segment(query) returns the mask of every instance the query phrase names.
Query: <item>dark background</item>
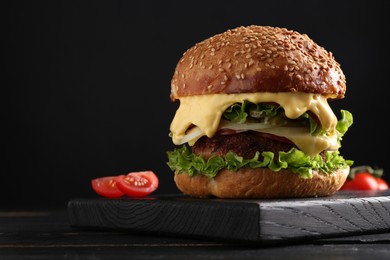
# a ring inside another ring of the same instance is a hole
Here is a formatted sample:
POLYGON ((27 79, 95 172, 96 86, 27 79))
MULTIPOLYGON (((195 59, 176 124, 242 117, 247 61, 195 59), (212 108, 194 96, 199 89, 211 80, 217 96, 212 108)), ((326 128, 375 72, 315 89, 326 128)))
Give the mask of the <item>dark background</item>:
POLYGON ((92 178, 149 169, 156 172, 161 184, 155 194, 178 193, 173 181, 173 175, 166 164, 166 151, 173 148, 169 135, 169 125, 179 104, 169 101, 170 81, 177 63, 183 52, 199 41, 234 27, 253 24, 286 27, 308 35, 321 46, 332 52, 342 67, 347 79, 346 99, 330 103, 338 117, 340 108, 352 111, 355 122, 343 139, 341 151, 345 158, 354 160, 356 165, 366 164, 383 168, 389 181, 390 169, 387 164, 388 132, 386 126, 388 97, 383 93, 388 87, 389 60, 388 33, 389 15, 384 1, 272 1, 24 1, 15 1, 9 6, 2 6, 3 75, 1 79, 1 146, 3 153, 0 166, 1 175, 0 206, 65 206, 68 200, 77 197, 96 197, 89 184, 92 178))

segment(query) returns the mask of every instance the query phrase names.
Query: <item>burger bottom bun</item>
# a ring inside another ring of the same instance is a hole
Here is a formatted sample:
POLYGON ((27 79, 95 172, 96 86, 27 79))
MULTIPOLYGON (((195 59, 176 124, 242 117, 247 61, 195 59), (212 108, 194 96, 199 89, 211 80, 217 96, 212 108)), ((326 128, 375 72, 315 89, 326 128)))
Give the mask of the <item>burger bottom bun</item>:
POLYGON ((338 191, 345 182, 349 172, 349 167, 337 170, 330 174, 326 174, 316 171, 311 179, 303 179, 296 174, 289 170, 283 170, 275 172, 267 168, 260 168, 256 169, 244 168, 234 172, 225 169, 220 171, 215 178, 209 178, 203 175, 197 175, 192 177, 185 173, 175 174, 174 180, 179 190, 188 195, 194 197, 205 197, 214 196, 220 198, 285 198, 326 196, 331 195, 338 191))

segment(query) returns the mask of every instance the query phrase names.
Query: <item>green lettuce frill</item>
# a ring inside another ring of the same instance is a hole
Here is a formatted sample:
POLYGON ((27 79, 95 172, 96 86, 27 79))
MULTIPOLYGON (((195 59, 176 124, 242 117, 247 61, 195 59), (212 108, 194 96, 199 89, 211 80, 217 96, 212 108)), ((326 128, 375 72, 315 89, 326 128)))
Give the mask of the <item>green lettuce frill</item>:
POLYGON ((325 160, 319 155, 312 158, 296 148, 292 148, 289 152, 279 152, 278 160, 274 160, 275 156, 273 152, 262 152, 262 160, 259 160, 260 154, 258 151, 252 159, 245 159, 232 152, 228 152, 224 158, 217 156, 213 156, 206 160, 202 157, 194 154, 184 144, 183 147, 167 152, 169 161, 167 163, 170 168, 177 173, 185 173, 193 176, 201 174, 211 178, 215 177, 220 169, 227 169, 234 172, 242 168, 268 168, 276 172, 282 169, 289 169, 303 178, 312 178, 313 174, 313 170, 317 170, 327 174, 329 174, 338 169, 353 165, 353 161, 347 160, 340 156, 338 151, 333 152, 327 151, 325 154, 325 160))

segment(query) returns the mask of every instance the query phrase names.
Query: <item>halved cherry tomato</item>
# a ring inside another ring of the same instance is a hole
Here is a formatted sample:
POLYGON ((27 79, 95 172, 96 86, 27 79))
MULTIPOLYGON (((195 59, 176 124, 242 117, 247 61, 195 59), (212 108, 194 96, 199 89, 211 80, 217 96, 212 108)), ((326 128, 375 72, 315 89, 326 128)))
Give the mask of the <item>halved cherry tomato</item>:
POLYGON ((125 175, 120 175, 115 178, 116 183, 118 188, 124 193, 128 196, 135 197, 140 197, 145 196, 151 193, 157 189, 159 182, 157 177, 153 171, 141 171, 139 172, 132 172, 125 175))
POLYGON ((112 198, 117 198, 122 196, 125 194, 120 190, 118 188, 115 180, 116 176, 109 176, 107 177, 103 177, 94 179, 91 181, 93 190, 98 194, 105 197, 112 198))

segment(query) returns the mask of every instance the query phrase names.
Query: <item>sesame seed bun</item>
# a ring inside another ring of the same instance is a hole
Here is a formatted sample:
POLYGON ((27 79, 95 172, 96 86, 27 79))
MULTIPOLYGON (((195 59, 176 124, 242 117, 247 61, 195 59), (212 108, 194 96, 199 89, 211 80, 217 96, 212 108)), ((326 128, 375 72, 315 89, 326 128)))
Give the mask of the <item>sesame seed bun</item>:
POLYGON ((220 171, 217 176, 211 179, 203 175, 198 175, 191 177, 186 173, 175 174, 174 180, 179 190, 188 195, 196 197, 202 197, 215 196, 219 198, 279 198, 302 197, 327 196, 335 193, 344 184, 349 172, 349 167, 337 170, 331 174, 325 174, 314 170, 312 179, 305 179, 301 178, 296 174, 289 170, 282 170, 276 173, 267 168, 261 168, 255 169, 245 168, 241 169, 236 172, 232 172, 226 169, 220 171))
POLYGON ((233 29, 209 38, 197 44, 185 52, 177 66, 171 84, 171 100, 186 96, 225 93, 229 94, 236 93, 269 92, 303 92, 320 94, 333 99, 344 98, 346 87, 345 76, 331 53, 318 45, 306 35, 283 28, 279 28, 264 26, 250 26, 233 29))

